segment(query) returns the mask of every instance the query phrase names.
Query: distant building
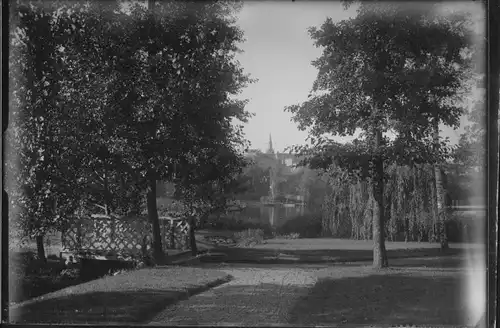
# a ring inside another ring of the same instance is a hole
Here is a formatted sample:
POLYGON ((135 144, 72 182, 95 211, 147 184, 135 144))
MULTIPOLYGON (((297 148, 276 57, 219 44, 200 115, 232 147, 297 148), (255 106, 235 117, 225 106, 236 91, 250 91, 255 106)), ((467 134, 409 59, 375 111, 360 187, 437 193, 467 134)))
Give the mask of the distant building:
POLYGON ((269 142, 268 149, 266 153, 269 154, 274 154, 274 150, 273 147, 271 134, 269 134, 269 142))
POLYGON ((299 159, 295 155, 286 153, 277 153, 276 156, 280 164, 284 165, 288 167, 289 167, 292 172, 299 170, 299 169, 300 168, 295 166, 299 163, 299 159))
POLYGON ((276 162, 289 167, 292 172, 300 170, 294 166, 300 162, 297 156, 293 154, 276 152, 273 147, 272 137, 270 133, 269 137, 269 141, 267 151, 264 153, 257 149, 250 149, 246 152, 245 156, 256 160, 261 156, 263 166, 271 166, 271 162, 276 162))
POLYGON ((297 165, 299 161, 296 155, 287 153, 283 153, 275 152, 273 148, 272 138, 270 133, 269 140, 269 144, 267 154, 274 154, 274 155, 276 159, 280 164, 285 165, 288 167, 293 167, 296 163, 297 165))

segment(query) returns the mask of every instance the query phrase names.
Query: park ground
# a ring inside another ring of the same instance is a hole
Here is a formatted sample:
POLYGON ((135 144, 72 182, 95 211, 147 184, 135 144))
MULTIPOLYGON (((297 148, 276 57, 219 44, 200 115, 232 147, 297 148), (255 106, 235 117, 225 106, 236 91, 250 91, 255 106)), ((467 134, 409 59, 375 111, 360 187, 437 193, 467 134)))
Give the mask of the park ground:
POLYGON ((474 325, 481 317, 471 300, 471 290, 485 290, 479 283, 486 272, 479 265, 483 250, 479 245, 465 244, 452 244, 449 251, 441 252, 436 244, 422 243, 387 243, 390 268, 381 270, 372 269, 368 258, 371 254, 371 241, 320 239, 270 240, 265 244, 247 248, 220 247, 211 250, 208 256, 186 265, 141 269, 103 278, 73 286, 26 301, 11 307, 10 319, 17 322, 74 323, 136 323, 156 325, 259 325, 282 324, 311 325, 351 324, 360 325, 383 324, 440 325, 474 325))

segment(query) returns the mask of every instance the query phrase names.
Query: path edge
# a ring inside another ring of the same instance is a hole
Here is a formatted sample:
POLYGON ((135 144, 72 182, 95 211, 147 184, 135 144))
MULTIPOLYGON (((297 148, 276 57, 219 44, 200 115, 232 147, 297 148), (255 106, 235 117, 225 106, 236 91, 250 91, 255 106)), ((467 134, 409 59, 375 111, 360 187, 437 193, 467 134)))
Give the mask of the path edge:
POLYGON ((154 320, 156 318, 169 307, 176 304, 180 301, 189 299, 190 297, 195 296, 216 287, 220 286, 233 280, 235 277, 227 273, 224 277, 213 280, 201 285, 190 287, 185 288, 178 296, 172 298, 166 302, 164 308, 156 313, 153 317, 141 321, 141 324, 154 324, 158 322, 154 320))

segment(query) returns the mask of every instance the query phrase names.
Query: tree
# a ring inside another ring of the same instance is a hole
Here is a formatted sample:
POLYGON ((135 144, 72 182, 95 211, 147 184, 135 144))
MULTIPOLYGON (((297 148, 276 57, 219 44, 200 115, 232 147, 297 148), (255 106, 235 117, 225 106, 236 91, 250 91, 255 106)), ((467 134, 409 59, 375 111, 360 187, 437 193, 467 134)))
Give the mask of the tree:
POLYGON ((244 176, 248 177, 250 186, 249 190, 241 196, 245 198, 244 199, 257 201, 261 197, 267 195, 269 190, 269 176, 268 172, 256 164, 254 160, 252 163, 247 164, 244 170, 244 176))
MULTIPOLYGON (((32 181, 31 189, 44 199, 46 192, 43 186, 49 174, 60 177, 60 194, 64 196, 63 191, 71 192, 78 208, 85 199, 98 203, 108 212, 124 206, 122 201, 131 196, 136 199, 141 191, 147 191, 148 213, 153 226, 155 257, 161 260, 163 256, 156 205, 156 179, 173 180, 178 164, 196 157, 194 151, 205 140, 218 136, 221 129, 235 138, 241 135, 241 126, 231 127, 231 119, 245 120, 249 115, 244 109, 245 102, 230 98, 250 81, 234 59, 234 52, 240 51, 235 45, 243 37, 231 16, 238 5, 224 2, 207 3, 200 6, 184 3, 158 3, 154 15, 137 5, 133 6, 128 13, 118 10, 117 4, 103 5, 98 2, 89 2, 72 11, 34 9, 23 7, 30 15, 41 18, 38 23, 29 21, 29 38, 22 39, 27 32, 21 28, 22 46, 27 47, 27 63, 22 69, 23 76, 28 76, 28 106, 22 104, 19 122, 26 118, 29 123, 15 131, 17 137, 24 133, 32 139, 20 141, 20 147, 26 148, 26 174, 40 173, 32 181), (50 53, 47 57, 35 47, 49 49, 50 53), (37 149, 46 152, 43 157, 36 154, 37 149), (39 135, 33 134, 37 127, 43 130, 39 135), (125 188, 129 181, 135 188, 125 188), (66 166, 61 164, 68 164, 73 160, 77 164, 66 166), (34 66, 36 75, 29 75, 34 66)), ((48 210, 37 210, 41 222, 48 210)), ((32 196, 33 205, 40 203, 32 196)), ((23 177, 21 183, 26 184, 28 178, 23 177)))
MULTIPOLYGON (((123 140, 118 137, 114 128, 115 120, 113 109, 120 105, 116 98, 115 86, 123 77, 113 64, 106 60, 109 49, 102 45, 106 40, 110 41, 110 48, 120 43, 120 30, 131 24, 126 15, 118 11, 118 3, 103 3, 89 2, 87 6, 60 16, 70 22, 76 31, 66 42, 60 45, 59 56, 64 64, 61 69, 64 78, 61 82, 61 96, 64 102, 64 110, 68 118, 64 123, 66 135, 65 142, 73 155, 78 154, 76 159, 79 164, 78 173, 83 201, 82 205, 87 212, 93 212, 96 208, 108 214, 125 214, 130 211, 139 213, 141 204, 141 191, 145 189, 144 183, 126 162, 121 152, 123 140), (110 21, 116 23, 106 24, 110 21)), ((122 37, 127 37, 125 32, 122 37)))
MULTIPOLYGON (((17 73, 12 75, 11 84, 12 95, 11 112, 12 119, 8 136, 10 156, 9 177, 12 182, 11 195, 15 204, 21 207, 19 221, 26 233, 36 237, 39 258, 44 258, 43 237, 47 230, 61 228, 65 222, 77 210, 88 209, 89 202, 101 207, 107 212, 113 212, 117 207, 126 208, 134 203, 129 195, 122 195, 127 177, 118 173, 115 159, 110 157, 105 144, 104 122, 99 114, 100 105, 109 100, 102 88, 106 80, 98 80, 99 75, 90 75, 94 58, 77 50, 80 43, 89 44, 96 39, 89 37, 100 26, 94 18, 98 8, 80 4, 37 4, 27 1, 20 2, 14 12, 14 21, 17 25, 12 38, 11 70, 17 73)), ((117 9, 116 4, 106 5, 108 11, 117 9)))
MULTIPOLYGON (((437 226, 437 213, 435 212, 436 194, 435 178, 433 165, 428 164, 409 166, 392 165, 385 166, 385 173, 387 177, 384 186, 384 203, 385 219, 384 230, 388 240, 395 241, 425 241, 434 242, 439 241, 437 226)), ((366 181, 350 179, 343 170, 335 174, 330 174, 330 190, 323 207, 323 226, 324 232, 338 238, 371 239, 371 201, 369 195, 369 189, 366 181)), ((455 234, 449 237, 454 238, 461 237, 455 234)))
POLYGON ((324 49, 322 56, 313 63, 319 71, 309 99, 301 105, 290 106, 285 109, 291 112, 302 130, 309 127, 313 148, 298 147, 298 151, 307 156, 316 155, 317 163, 326 168, 325 164, 342 167, 370 182, 370 196, 373 200, 373 211, 374 267, 388 266, 384 240, 384 166, 388 163, 409 164, 442 162, 449 152, 445 140, 437 143, 433 140, 433 122, 438 121, 451 126, 458 126, 461 108, 451 101, 457 94, 462 77, 456 64, 466 66, 468 59, 461 52, 468 44, 466 29, 463 25, 467 20, 464 15, 458 14, 452 19, 440 15, 435 5, 412 7, 408 4, 373 4, 361 3, 357 17, 334 24, 330 18, 319 29, 311 28, 310 33, 316 45, 324 49), (360 136, 350 145, 342 145, 331 142, 326 135, 352 135, 360 131, 360 136), (435 63, 434 70, 429 71, 428 61, 435 63), (461 23, 462 28, 449 28, 455 23, 461 23), (394 139, 389 138, 387 132, 392 132, 394 139))
MULTIPOLYGON (((487 107, 482 97, 475 97, 470 110, 467 115, 470 124, 465 127, 465 131, 460 137, 458 145, 454 152, 454 162, 459 170, 459 174, 464 182, 464 187, 468 189, 473 189, 474 180, 478 177, 484 176, 486 172, 486 146, 487 138, 486 129, 487 107)), ((474 76, 473 80, 480 88, 485 87, 483 83, 485 77, 478 74, 474 76)))
MULTIPOLYGON (((227 209, 230 200, 233 200, 236 194, 246 191, 245 180, 240 179, 243 169, 247 163, 243 156, 237 152, 234 148, 229 145, 225 146, 216 145, 209 150, 208 146, 199 150, 201 154, 197 157, 197 161, 190 164, 186 163, 182 167, 183 172, 182 176, 176 185, 176 192, 177 198, 181 200, 185 207, 185 214, 189 219, 189 229, 192 255, 197 255, 197 248, 195 236, 195 231, 196 227, 204 224, 210 214, 218 211, 222 211, 227 209)), ((222 135, 217 140, 227 139, 232 135, 222 135)))
POLYGON ((311 168, 305 168, 303 171, 300 184, 300 189, 306 203, 309 208, 321 208, 324 198, 326 190, 327 183, 324 175, 320 171, 309 169, 311 168))
MULTIPOLYGON (((232 4, 221 3, 205 3, 201 6, 185 3, 157 3, 154 14, 137 5, 132 7, 128 14, 109 8, 94 7, 85 20, 78 20, 74 23, 81 32, 73 41, 69 54, 80 79, 78 87, 97 91, 73 103, 72 110, 78 114, 89 111, 89 121, 96 120, 98 131, 93 131, 97 141, 97 147, 111 163, 109 165, 120 173, 130 176, 141 190, 146 190, 148 214, 153 227, 153 246, 155 257, 162 261, 163 255, 156 202, 156 180, 173 180, 179 163, 196 161, 196 154, 192 152, 204 141, 214 137, 219 128, 229 129, 231 118, 244 120, 249 116, 243 109, 246 102, 229 99, 230 95, 237 93, 249 80, 234 60, 235 44, 241 40, 242 34, 230 17, 232 4)), ((241 127, 237 127, 233 134, 241 134, 241 127)), ((100 161, 101 168, 106 169, 106 161, 100 161)))
POLYGON ((17 25, 10 37, 12 50, 9 63, 12 73, 10 83, 10 123, 6 138, 7 153, 6 178, 12 203, 15 208, 14 212, 20 214, 16 218, 22 231, 27 235, 36 239, 38 258, 45 260, 43 237, 47 231, 62 226, 64 218, 73 213, 77 206, 79 197, 76 190, 77 182, 75 174, 75 168, 63 146, 65 113, 61 110, 63 103, 60 96, 62 75, 61 70, 62 63, 59 59, 58 48, 71 34, 70 24, 66 21, 59 21, 55 12, 21 4, 14 12, 13 19, 17 25))

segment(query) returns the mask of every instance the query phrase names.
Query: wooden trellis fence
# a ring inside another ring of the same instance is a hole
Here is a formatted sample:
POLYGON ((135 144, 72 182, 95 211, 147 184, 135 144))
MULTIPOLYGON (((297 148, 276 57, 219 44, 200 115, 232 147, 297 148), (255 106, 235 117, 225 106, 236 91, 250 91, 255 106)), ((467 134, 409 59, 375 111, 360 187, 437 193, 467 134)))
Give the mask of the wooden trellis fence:
MULTIPOLYGON (((82 217, 70 219, 67 226, 62 232, 61 236, 62 242, 62 251, 67 258, 68 254, 87 253, 97 254, 107 256, 122 255, 126 257, 133 257, 143 255, 151 250, 152 246, 152 228, 151 224, 147 218, 142 216, 124 217, 113 217, 102 215, 94 215, 91 217, 82 217)), ((184 219, 180 218, 160 217, 160 228, 162 236, 162 244, 164 251, 176 249, 189 249, 189 223, 184 219)))

